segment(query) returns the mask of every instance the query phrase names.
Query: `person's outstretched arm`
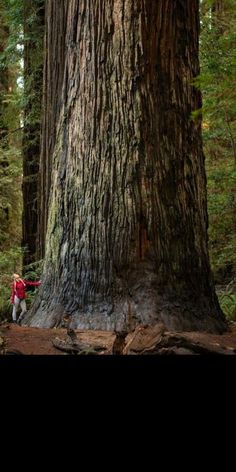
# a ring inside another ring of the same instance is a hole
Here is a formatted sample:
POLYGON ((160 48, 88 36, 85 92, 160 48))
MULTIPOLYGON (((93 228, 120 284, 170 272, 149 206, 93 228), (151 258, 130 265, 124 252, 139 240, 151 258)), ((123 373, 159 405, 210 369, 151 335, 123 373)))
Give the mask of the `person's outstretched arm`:
POLYGON ((24 280, 24 282, 26 285, 33 286, 39 286, 41 283, 41 281, 34 281, 34 282, 32 281, 24 280))

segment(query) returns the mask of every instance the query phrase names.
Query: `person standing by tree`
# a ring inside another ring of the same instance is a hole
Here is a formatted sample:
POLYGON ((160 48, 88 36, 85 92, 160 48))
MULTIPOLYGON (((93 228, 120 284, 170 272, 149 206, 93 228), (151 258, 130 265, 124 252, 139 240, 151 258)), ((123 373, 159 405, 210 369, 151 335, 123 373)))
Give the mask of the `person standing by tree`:
POLYGON ((14 273, 12 277, 13 277, 13 280, 11 296, 10 301, 13 306, 12 317, 13 323, 20 322, 22 319, 27 310, 25 298, 26 298, 26 287, 29 286, 39 286, 41 283, 41 281, 36 281, 34 282, 26 280, 23 280, 18 274, 14 273), (22 311, 21 312, 17 322, 17 310, 19 306, 20 305, 22 311))

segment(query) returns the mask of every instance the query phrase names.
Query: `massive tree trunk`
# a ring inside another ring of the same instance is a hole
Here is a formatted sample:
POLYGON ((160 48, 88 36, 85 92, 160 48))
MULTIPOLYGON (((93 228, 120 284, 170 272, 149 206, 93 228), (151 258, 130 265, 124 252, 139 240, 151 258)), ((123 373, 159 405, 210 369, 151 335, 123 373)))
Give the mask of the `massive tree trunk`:
POLYGON ((39 202, 38 223, 37 246, 37 258, 42 259, 45 254, 45 243, 48 215, 49 196, 51 185, 51 181, 52 159, 56 134, 56 127, 63 98, 61 95, 64 73, 65 53, 66 55, 65 47, 66 27, 68 7, 68 0, 59 0, 55 1, 47 1, 45 16, 46 22, 45 45, 44 75, 43 114, 39 178, 39 202))
POLYGON ((24 72, 25 94, 24 122, 23 141, 23 182, 22 186, 23 194, 23 207, 22 226, 23 232, 22 245, 25 249, 23 257, 23 266, 27 266, 36 260, 38 212, 38 180, 40 149, 40 128, 43 74, 43 41, 44 19, 44 0, 24 0, 24 9, 25 13, 24 24, 24 34, 25 38, 24 45, 24 72))
MULTIPOLYGON (((199 24, 199 0, 106 0, 68 1, 65 49, 65 62, 60 113, 52 113, 50 126, 54 126, 56 116, 57 133, 54 148, 43 282, 34 306, 25 322, 34 326, 60 326, 64 313, 71 315, 71 327, 112 329, 122 327, 130 319, 143 323, 155 323, 161 319, 169 329, 222 331, 226 325, 215 294, 209 263, 207 243, 207 217, 206 182, 201 134, 201 121, 191 120, 191 112, 201 107, 201 95, 191 82, 199 74, 198 46, 199 24)), ((50 15, 47 34, 59 34, 55 17, 50 15)), ((51 81, 46 83, 46 92, 55 100, 57 88, 51 81)), ((54 2, 48 0, 49 12, 54 2)), ((44 141, 49 144, 49 135, 44 141)))

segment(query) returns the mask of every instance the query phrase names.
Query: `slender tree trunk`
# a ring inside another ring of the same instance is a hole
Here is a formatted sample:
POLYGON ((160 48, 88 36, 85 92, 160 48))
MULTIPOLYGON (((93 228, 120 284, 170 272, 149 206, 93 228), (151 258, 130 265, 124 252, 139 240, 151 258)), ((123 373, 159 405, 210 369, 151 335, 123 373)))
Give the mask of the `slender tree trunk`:
MULTIPOLYGON (((6 64, 2 61, 0 72, 0 180, 4 179, 7 175, 9 164, 7 156, 7 150, 9 146, 8 131, 8 126, 6 118, 7 112, 6 96, 9 92, 9 70, 6 64)), ((5 239, 5 233, 8 229, 9 225, 9 211, 8 202, 4 199, 1 198, 0 203, 0 250, 4 247, 5 239)), ((7 42, 9 33, 9 29, 5 22, 4 14, 6 6, 4 2, 0 7, 0 54, 2 55, 6 47, 7 42)), ((1 182, 0 190, 1 190, 2 184, 1 182)))
MULTIPOLYGON (((33 308, 25 322, 34 326, 59 326, 64 312, 71 314, 71 327, 111 328, 124 326, 129 318, 145 324, 162 320, 169 329, 222 331, 226 325, 215 294, 209 263, 207 243, 207 218, 206 183, 200 121, 191 120, 191 112, 201 107, 201 96, 191 83, 199 72, 198 50, 199 20, 199 1, 161 0, 157 2, 150 0, 69 1, 66 25, 65 62, 60 112, 51 114, 52 124, 56 120, 57 130, 54 149, 43 283, 33 308)), ((55 16, 50 16, 47 35, 58 29, 55 16)), ((57 90, 55 83, 47 82, 46 93, 55 98, 57 90)), ((48 0, 48 9, 53 5, 53 0, 48 0)), ((58 56, 62 52, 58 42, 58 56)), ((44 140, 49 144, 49 137, 44 140)))
MULTIPOLYGON (((0 74, 0 145, 2 149, 8 148, 8 141, 7 137, 8 133, 6 118, 6 111, 7 107, 6 102, 6 95, 9 91, 9 71, 7 66, 2 59, 0 74)), ((4 2, 3 5, 0 5, 0 55, 4 52, 6 46, 9 33, 9 29, 5 21, 4 14, 4 10, 6 6, 4 2)), ((1 166, 5 165, 1 161, 1 166)))
POLYGON ((23 232, 22 245, 25 249, 23 259, 23 267, 36 261, 38 210, 38 180, 40 149, 40 126, 43 78, 43 41, 44 19, 44 0, 24 0, 25 15, 24 22, 24 34, 25 38, 24 47, 24 71, 25 93, 24 125, 23 138, 23 183, 22 187, 23 193, 23 211, 22 222, 23 232))
POLYGON ((225 0, 214 0, 213 4, 212 5, 212 25, 214 29, 215 35, 215 40, 218 40, 224 33, 227 28, 227 19, 225 16, 225 14, 227 10, 227 8, 225 0))
POLYGON ((213 4, 212 5, 212 12, 217 15, 221 15, 224 10, 224 0, 214 0, 213 4))

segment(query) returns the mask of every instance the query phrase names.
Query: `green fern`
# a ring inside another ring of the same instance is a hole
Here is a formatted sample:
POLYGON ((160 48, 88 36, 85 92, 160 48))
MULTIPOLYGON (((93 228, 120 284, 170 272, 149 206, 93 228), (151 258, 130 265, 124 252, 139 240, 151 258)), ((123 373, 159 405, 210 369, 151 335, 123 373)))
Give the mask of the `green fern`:
POLYGON ((218 297, 221 308, 225 315, 228 320, 232 321, 236 321, 236 297, 235 280, 232 280, 226 287, 224 290, 218 292, 218 297))

